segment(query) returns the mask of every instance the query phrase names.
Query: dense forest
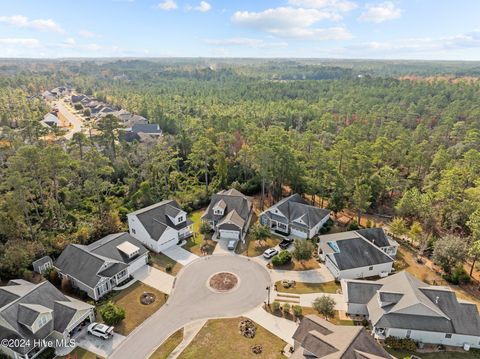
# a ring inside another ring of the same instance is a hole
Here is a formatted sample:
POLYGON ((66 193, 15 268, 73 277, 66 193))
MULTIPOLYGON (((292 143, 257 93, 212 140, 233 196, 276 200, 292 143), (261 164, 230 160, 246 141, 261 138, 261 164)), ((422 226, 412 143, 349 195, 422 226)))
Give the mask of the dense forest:
POLYGON ((415 222, 420 240, 430 246, 441 237, 454 234, 469 245, 480 238, 480 85, 476 78, 480 73, 479 63, 356 61, 236 60, 170 60, 159 61, 0 61, 0 277, 4 279, 27 274, 31 260, 45 254, 57 254, 69 243, 88 243, 107 234, 124 229, 127 211, 168 198, 175 198, 188 210, 203 207, 213 192, 232 186, 248 194, 265 193, 269 201, 277 200, 288 190, 323 199, 334 213, 347 208, 359 214, 374 213, 403 218, 408 226, 415 222), (54 134, 54 140, 39 123, 48 108, 39 95, 42 91, 64 84, 71 85, 79 91, 143 116, 160 125, 165 135, 157 141, 127 143, 119 140, 119 123, 112 117, 99 127, 95 135, 77 134, 69 142, 54 134))

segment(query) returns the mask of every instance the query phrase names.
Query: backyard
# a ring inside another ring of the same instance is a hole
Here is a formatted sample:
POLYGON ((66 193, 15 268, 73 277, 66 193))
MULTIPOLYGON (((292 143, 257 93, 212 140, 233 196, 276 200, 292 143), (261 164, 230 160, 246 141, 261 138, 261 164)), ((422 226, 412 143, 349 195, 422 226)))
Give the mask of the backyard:
POLYGON ((227 319, 221 319, 209 320, 192 341, 179 356, 179 359, 216 358, 242 359, 247 358, 270 359, 279 359, 286 358, 280 353, 286 345, 285 342, 262 327, 257 324, 256 334, 253 339, 247 338, 240 334, 239 329, 239 323, 243 318, 231 318, 227 319), (262 354, 253 354, 251 348, 256 345, 260 345, 262 348, 262 354))
POLYGON ((178 345, 182 342, 183 338, 183 329, 180 329, 173 334, 160 345, 150 357, 149 359, 166 359, 178 345))
MULTIPOLYGON (((115 332, 116 332, 122 335, 127 335, 154 313, 165 303, 167 295, 147 285, 140 282, 137 282, 115 295, 110 300, 125 310, 125 319, 115 326, 115 332), (140 302, 140 296, 146 292, 151 293, 155 295, 155 301, 149 305, 145 305, 140 302)), ((102 320, 98 309, 97 312, 98 319, 102 320)))
POLYGON ((211 239, 211 234, 205 234, 200 233, 201 217, 205 210, 205 208, 192 212, 189 217, 193 224, 192 228, 194 236, 188 238, 185 246, 183 247, 187 250, 199 256, 203 256, 202 249, 202 245, 206 254, 212 254, 214 250, 217 243, 211 239))
POLYGON ((282 285, 282 281, 277 281, 275 284, 277 292, 281 292, 295 294, 321 293, 337 293, 341 288, 340 284, 334 281, 327 282, 323 283, 314 283, 296 282, 292 287, 286 288, 282 285))

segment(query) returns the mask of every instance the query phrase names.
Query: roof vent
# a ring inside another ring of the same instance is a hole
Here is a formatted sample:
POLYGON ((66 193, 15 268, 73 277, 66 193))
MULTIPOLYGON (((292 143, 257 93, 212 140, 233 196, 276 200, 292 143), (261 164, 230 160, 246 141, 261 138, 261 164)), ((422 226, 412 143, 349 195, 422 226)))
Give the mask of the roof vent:
POLYGON ((435 300, 435 304, 438 304, 439 300, 439 296, 436 296, 435 300))

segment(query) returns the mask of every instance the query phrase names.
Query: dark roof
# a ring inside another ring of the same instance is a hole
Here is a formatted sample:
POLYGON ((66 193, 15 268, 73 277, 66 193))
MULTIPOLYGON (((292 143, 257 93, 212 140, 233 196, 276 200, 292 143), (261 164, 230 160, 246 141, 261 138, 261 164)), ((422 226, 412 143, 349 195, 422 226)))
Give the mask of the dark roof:
POLYGON ((383 247, 390 246, 391 244, 388 238, 383 229, 384 228, 368 228, 364 229, 356 230, 356 232, 374 244, 379 247, 383 247))
POLYGON ((355 237, 357 238, 344 239, 338 240, 334 243, 338 246, 339 252, 330 253, 328 256, 333 257, 333 261, 340 270, 345 270, 355 268, 366 267, 379 264, 393 262, 393 259, 376 246, 361 238, 355 237))
POLYGON ((375 355, 381 358, 390 358, 389 354, 369 335, 363 327, 359 326, 337 326, 315 315, 306 315, 293 335, 294 340, 299 343, 304 350, 318 358, 328 357, 330 359, 358 359, 357 352, 362 352, 366 354, 375 355))
POLYGON ((192 223, 189 219, 179 224, 175 224, 170 220, 169 216, 174 218, 182 211, 178 203, 173 200, 165 200, 158 203, 130 213, 129 215, 135 215, 139 220, 152 239, 158 241, 167 228, 172 228, 178 231, 186 227, 192 223))
POLYGON ((274 209, 278 209, 286 218, 288 222, 300 227, 311 229, 323 219, 331 214, 329 210, 317 207, 311 205, 298 194, 294 194, 283 199, 265 211, 264 214, 268 215, 271 218, 286 223, 285 218, 272 212, 274 209), (299 219, 305 223, 301 223, 297 221, 299 219))
MULTIPOLYGON (((15 282, 10 282, 6 287, 0 287, 4 292, 15 291, 22 294, 14 300, 0 308, 0 338, 35 339, 44 339, 54 330, 62 333, 78 311, 75 309, 68 311, 58 311, 57 304, 64 303, 72 308, 86 309, 91 310, 93 306, 78 301, 68 297, 63 294, 48 281, 37 284, 33 284, 25 281, 18 281, 19 285, 15 282), (32 333, 26 325, 31 325, 35 320, 39 313, 47 311, 52 312, 53 320, 49 322, 36 333, 32 333)), ((25 353, 32 349, 28 346, 21 346, 13 349, 20 353, 25 353)))
POLYGON ((35 260, 32 264, 32 265, 35 271, 40 267, 45 264, 51 262, 49 263, 53 263, 52 258, 49 256, 45 256, 35 260))
POLYGON ((234 224, 239 227, 240 223, 239 218, 243 221, 242 228, 246 222, 247 222, 251 212, 252 204, 249 198, 244 195, 240 192, 234 189, 220 191, 213 195, 210 204, 202 216, 202 219, 220 221, 228 216, 235 217, 234 224), (223 202, 220 207, 224 208, 224 215, 215 215, 213 209, 221 200, 223 202), (232 211, 236 211, 236 215, 232 213, 232 211))
POLYGON ((140 242, 127 233, 117 233, 105 237, 87 246, 71 244, 66 247, 55 263, 55 267, 59 269, 61 273, 67 274, 92 288, 94 288, 103 277, 110 277, 127 267, 130 262, 138 258, 138 256, 130 258, 118 250, 117 246, 126 241, 127 241, 139 248, 139 255, 149 252, 140 242), (104 268, 105 263, 111 263, 113 268, 104 268))
POLYGON ((157 124, 151 124, 135 123, 132 127, 132 132, 137 133, 157 134, 161 134, 162 132, 159 125, 157 124))
POLYGON ((344 294, 348 303, 362 304, 366 305, 382 286, 383 285, 374 281, 352 280, 342 280, 342 282, 346 284, 346 291, 344 291, 344 294))

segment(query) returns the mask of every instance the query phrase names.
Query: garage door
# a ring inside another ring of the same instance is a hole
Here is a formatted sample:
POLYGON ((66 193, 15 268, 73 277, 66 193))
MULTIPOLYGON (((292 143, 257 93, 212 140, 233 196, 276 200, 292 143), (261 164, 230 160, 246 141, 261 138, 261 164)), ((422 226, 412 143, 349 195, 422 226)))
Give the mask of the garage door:
POLYGON ((298 237, 303 238, 307 238, 307 233, 303 231, 293 228, 291 228, 291 234, 298 237))
POLYGON ((220 237, 226 239, 239 239, 239 231, 225 230, 220 230, 220 237))
POLYGON ((131 274, 135 272, 137 270, 147 264, 147 256, 144 256, 139 258, 136 261, 132 262, 129 266, 129 273, 131 274))

